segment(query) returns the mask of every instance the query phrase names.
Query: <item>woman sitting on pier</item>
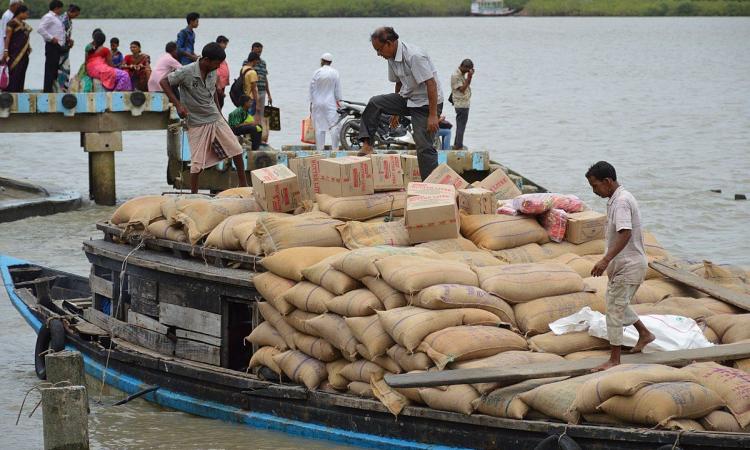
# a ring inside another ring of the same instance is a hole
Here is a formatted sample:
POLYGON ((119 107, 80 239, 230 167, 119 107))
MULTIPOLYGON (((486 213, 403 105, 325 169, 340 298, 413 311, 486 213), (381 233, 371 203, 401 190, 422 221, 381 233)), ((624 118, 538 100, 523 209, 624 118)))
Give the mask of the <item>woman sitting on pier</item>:
POLYGON ((139 41, 133 41, 130 45, 131 54, 129 54, 125 57, 121 67, 129 73, 133 87, 138 90, 145 92, 148 92, 148 83, 151 73, 150 56, 141 52, 141 45, 139 41))
POLYGON ((28 7, 24 5, 17 6, 13 19, 8 22, 6 30, 3 30, 3 35, 5 47, 4 53, 0 58, 0 63, 7 64, 9 71, 9 82, 6 91, 11 92, 23 92, 24 88, 26 73, 29 62, 29 55, 31 51, 29 35, 32 29, 25 21, 29 18, 29 11, 28 7))
POLYGON ((133 91, 130 75, 126 71, 113 67, 111 60, 112 56, 110 50, 103 44, 106 40, 104 33, 94 33, 93 50, 87 54, 86 70, 88 75, 93 79, 99 79, 106 90, 111 91, 133 91))

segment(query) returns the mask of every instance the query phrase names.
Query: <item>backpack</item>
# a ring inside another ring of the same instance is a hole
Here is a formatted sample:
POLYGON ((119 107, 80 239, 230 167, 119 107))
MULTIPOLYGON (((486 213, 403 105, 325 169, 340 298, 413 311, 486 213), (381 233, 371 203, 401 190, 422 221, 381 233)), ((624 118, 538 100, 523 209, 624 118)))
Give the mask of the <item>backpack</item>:
POLYGON ((240 102, 240 96, 245 95, 244 86, 244 77, 248 70, 253 70, 250 68, 241 71, 240 76, 234 80, 230 88, 229 95, 231 100, 235 107, 241 107, 242 105, 240 102))

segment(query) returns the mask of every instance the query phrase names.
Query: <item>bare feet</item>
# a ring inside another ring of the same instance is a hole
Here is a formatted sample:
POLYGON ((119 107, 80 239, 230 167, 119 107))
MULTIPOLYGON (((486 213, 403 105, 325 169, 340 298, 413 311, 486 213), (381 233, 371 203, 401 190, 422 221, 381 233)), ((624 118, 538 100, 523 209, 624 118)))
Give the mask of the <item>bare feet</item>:
POLYGON ((655 340, 655 335, 649 332, 646 334, 639 334, 639 339, 636 344, 628 353, 638 353, 642 351, 647 345, 655 340))
POLYGON ((373 148, 369 143, 365 143, 363 142, 359 155, 362 156, 369 155, 374 153, 373 148))
POLYGON ((608 369, 616 366, 620 364, 619 360, 614 361, 610 359, 604 363, 592 369, 591 368, 591 373, 593 373, 607 370, 608 369))

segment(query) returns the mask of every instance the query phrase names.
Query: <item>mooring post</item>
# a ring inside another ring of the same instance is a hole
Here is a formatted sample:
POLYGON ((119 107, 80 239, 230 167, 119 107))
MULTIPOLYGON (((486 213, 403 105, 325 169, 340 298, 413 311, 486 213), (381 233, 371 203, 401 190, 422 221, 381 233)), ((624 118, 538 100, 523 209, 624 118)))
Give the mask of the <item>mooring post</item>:
POLYGON ((123 150, 122 139, 122 132, 117 131, 113 132, 84 133, 83 140, 83 145, 84 151, 88 153, 89 161, 89 166, 90 196, 97 204, 106 205, 115 205, 116 201, 115 178, 115 152, 123 150))
POLYGON ((66 387, 55 387, 42 389, 42 403, 44 446, 45 450, 61 449, 70 450, 89 450, 87 403, 86 389, 82 386, 68 386, 66 387))
POLYGON ((85 386, 85 376, 83 358, 80 352, 64 350, 59 352, 49 353, 45 355, 45 360, 47 379, 48 383, 56 384, 62 381, 67 381, 73 386, 85 386))

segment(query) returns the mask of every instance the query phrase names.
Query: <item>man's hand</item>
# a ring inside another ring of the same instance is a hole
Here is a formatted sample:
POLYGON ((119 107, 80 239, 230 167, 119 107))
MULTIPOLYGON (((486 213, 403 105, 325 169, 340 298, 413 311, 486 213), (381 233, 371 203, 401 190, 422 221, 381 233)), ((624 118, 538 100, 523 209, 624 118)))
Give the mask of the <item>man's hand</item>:
MULTIPOLYGON (((267 92, 267 96, 265 97, 267 97, 268 105, 272 105, 272 98, 270 94, 270 93, 267 92)), ((263 106, 265 106, 264 104, 263 106)))
POLYGON ((176 107, 177 112, 180 117, 184 119, 189 115, 189 111, 187 109, 183 104, 179 103, 176 107))
POLYGON ((69 39, 68 42, 68 48, 73 48, 74 44, 74 40, 73 39, 69 39))
POLYGON ((473 77, 475 70, 475 68, 474 70, 473 68, 468 71, 468 77, 469 79, 473 78, 473 77))
POLYGON ((193 61, 197 61, 200 58, 198 54, 193 53, 193 54, 189 56, 193 61))
POLYGON ((591 275, 595 277, 601 276, 605 271, 610 261, 605 257, 598 261, 594 266, 591 272, 591 275))
POLYGON ((57 38, 55 37, 53 37, 51 41, 51 43, 56 44, 54 45, 59 45, 59 42, 57 38))
POLYGON ((439 120, 437 116, 438 115, 432 115, 428 117, 427 126, 427 128, 428 132, 433 133, 437 132, 439 128, 439 120))
POLYGON ((390 128, 394 128, 394 129, 398 127, 400 123, 400 119, 399 116, 395 115, 392 115, 390 121, 389 126, 390 124, 390 128))

